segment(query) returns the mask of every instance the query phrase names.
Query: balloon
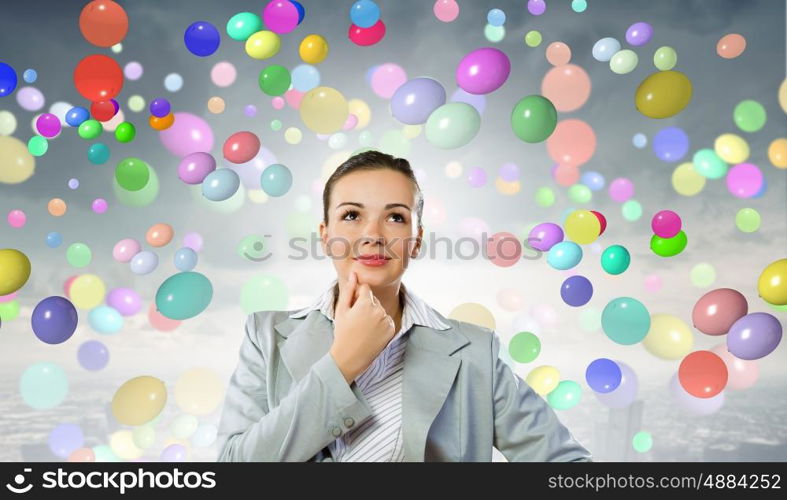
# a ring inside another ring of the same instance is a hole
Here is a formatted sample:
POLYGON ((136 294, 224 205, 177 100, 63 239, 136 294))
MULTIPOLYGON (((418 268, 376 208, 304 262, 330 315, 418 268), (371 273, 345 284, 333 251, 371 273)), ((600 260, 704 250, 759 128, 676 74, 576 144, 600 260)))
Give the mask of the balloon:
POLYGON ((175 119, 174 115, 171 113, 163 117, 149 116, 149 124, 152 129, 159 131, 163 131, 169 129, 173 124, 175 119))
POLYGON ((619 297, 610 301, 605 307, 602 313, 602 327, 606 335, 614 342, 624 345, 631 345, 642 341, 647 335, 651 325, 651 318, 646 307, 636 299, 628 297, 619 297))
POLYGON ((31 265, 27 256, 18 250, 14 249, 0 249, 0 296, 8 295, 17 291, 28 281, 31 271, 31 265))
POLYGON ((88 323, 95 331, 101 334, 113 334, 118 332, 122 329, 124 322, 123 316, 118 311, 111 307, 107 306, 98 306, 90 311, 88 315, 88 323))
POLYGON ((265 168, 261 175, 260 182, 261 188, 267 195, 275 197, 282 196, 288 192, 292 184, 292 174, 286 166, 279 164, 272 164, 265 168))
MULTIPOLYGON (((597 211, 591 210, 590 212, 594 214, 598 220, 600 225, 600 230, 599 235, 603 234, 607 226, 607 222, 605 216, 599 212, 597 211)), ((587 195, 590 196, 590 194, 587 195)), ((589 202, 589 197, 588 200, 589 202)))
POLYGON ((390 103, 391 114, 399 121, 406 124, 424 124, 432 112, 446 103, 446 93, 442 85, 434 79, 424 77, 410 80, 397 88, 392 97, 390 103))
POLYGON ((428 118, 425 128, 426 139, 430 144, 443 149, 454 149, 466 145, 476 136, 480 128, 480 115, 476 109, 468 104, 460 102, 449 102, 436 109, 428 118))
POLYGON ((604 394, 612 392, 620 385, 622 377, 622 372, 620 366, 612 360, 605 358, 599 358, 590 363, 587 368, 585 374, 586 381, 593 391, 604 394))
POLYGON ((51 451, 57 456, 61 458, 67 458, 76 450, 80 448, 84 445, 84 435, 80 426, 75 424, 62 423, 53 428, 48 437, 48 444, 51 451))
POLYGON ((509 76, 511 66, 508 56, 502 51, 495 48, 487 47, 474 50, 463 57, 457 67, 456 72, 456 79, 458 86, 470 94, 489 94, 503 85, 509 76))
POLYGON ((564 235, 562 228, 558 225, 553 223, 542 223, 535 226, 530 232, 527 240, 530 247, 534 249, 546 252, 548 251, 556 244, 563 241, 564 235))
POLYGON ((609 62, 610 69, 617 74, 625 74, 629 73, 635 69, 638 63, 638 58, 637 53, 629 49, 618 50, 610 59, 609 62))
POLYGON ((127 381, 120 386, 114 394, 111 404, 112 413, 117 421, 122 424, 135 426, 145 424, 160 414, 166 403, 167 397, 167 392, 163 381, 151 376, 138 376, 127 381))
POLYGON ((59 344, 64 342, 72 336, 78 323, 78 317, 77 312, 74 306, 68 299, 58 296, 52 296, 41 300, 34 309, 31 317, 32 329, 38 339, 48 344, 59 344))
POLYGON ((677 53, 672 47, 664 46, 656 50, 653 58, 655 66, 661 71, 665 71, 673 69, 677 62, 677 53))
POLYGON ((767 113, 764 107, 758 102, 750 99, 739 102, 734 109, 733 118, 736 125, 744 132, 755 132, 760 130, 765 124, 767 120, 767 113))
POLYGON ((554 66, 562 66, 569 63, 571 56, 571 50, 569 46, 562 42, 551 42, 546 49, 546 57, 548 62, 554 66))
POLYGON ((624 178, 616 178, 610 183, 609 190, 610 197, 617 202, 626 202, 634 196, 634 186, 630 179, 624 178))
POLYGON ((660 160, 667 162, 672 162, 677 161, 684 157, 689 149, 689 139, 687 134, 679 127, 668 127, 659 131, 653 138, 653 151, 660 160))
POLYGON ((657 255, 664 257, 669 257, 677 255, 683 251, 687 244, 687 237, 684 231, 680 230, 673 238, 662 238, 654 234, 651 239, 650 246, 651 250, 657 255))
POLYGON ((204 310, 210 303, 213 293, 213 288, 209 280, 202 274, 195 272, 181 272, 169 277, 160 285, 156 294, 156 305, 161 314, 171 319, 183 320, 196 316, 204 310))
POLYGON ((163 98, 155 98, 150 102, 149 107, 149 111, 153 116, 162 118, 170 114, 171 110, 171 104, 167 99, 163 98))
POLYGON ((167 332, 175 330, 180 325, 181 321, 177 320, 173 320, 164 316, 156 310, 155 303, 151 302, 148 312, 148 320, 151 326, 158 331, 167 332))
POLYGON ((644 79, 637 88, 635 94, 635 105, 638 111, 649 118, 665 118, 673 116, 683 110, 691 100, 692 92, 692 83, 682 72, 671 70, 653 73, 644 79))
POLYGON ((37 111, 43 108, 45 101, 44 96, 40 90, 34 87, 26 86, 18 90, 16 97, 17 101, 22 108, 28 111, 37 111))
POLYGON ((545 141, 554 131, 557 124, 557 115, 556 108, 548 98, 538 95, 530 95, 521 99, 514 108, 511 115, 511 126, 515 134, 522 140, 529 143, 535 143, 545 141))
POLYGON ((86 369, 92 371, 97 371, 103 369, 109 361, 109 352, 104 344, 95 340, 90 340, 81 344, 77 354, 77 358, 81 366, 86 369))
POLYGON ((221 38, 219 32, 214 25, 205 21, 198 21, 189 25, 184 33, 184 42, 188 50, 193 54, 200 57, 205 57, 211 55, 216 52, 220 44, 221 38))
POLYGON ((646 337, 642 342, 644 346, 650 353, 659 358, 669 360, 681 359, 689 353, 693 346, 693 338, 691 329, 682 320, 675 316, 667 314, 653 314, 651 317, 651 325, 646 337))
POLYGON ((210 414, 221 404, 224 391, 224 384, 213 371, 203 368, 194 368, 184 372, 175 383, 174 395, 179 408, 184 412, 192 415, 201 416, 210 414))
POLYGON ((88 149, 88 158, 91 163, 98 165, 105 163, 109 160, 110 154, 110 150, 105 144, 101 143, 96 143, 91 145, 88 149))
POLYGON ((318 64, 327 58, 329 51, 329 46, 326 39, 322 36, 318 34, 311 34, 303 38, 299 47, 299 55, 304 62, 308 64, 318 64))
POLYGON ((697 151, 693 157, 693 165, 696 172, 709 179, 718 179, 723 177, 726 175, 728 167, 725 161, 720 158, 713 149, 704 148, 697 151))
POLYGON ((97 138, 103 131, 103 127, 99 121, 92 119, 88 119, 81 123, 78 128, 78 134, 82 139, 89 140, 97 138))
POLYGON ((682 223, 680 216, 676 213, 670 210, 661 210, 654 215, 651 222, 651 228, 656 235, 662 238, 672 238, 680 232, 682 223))
POLYGON ((290 73, 284 66, 278 65, 270 65, 260 71, 258 82, 261 90, 268 95, 273 96, 279 96, 284 94, 288 89, 292 81, 290 73))
POLYGON ((350 7, 350 18, 352 23, 362 28, 367 28, 374 25, 380 19, 380 8, 371 0, 358 0, 350 7))
POLYGON ((203 244, 203 240, 202 236, 198 233, 194 232, 189 232, 184 235, 183 240, 183 247, 192 248, 195 252, 199 252, 202 248, 203 244))
POLYGON ((68 462, 95 462, 95 452, 90 448, 78 448, 71 453, 68 457, 68 462))
POLYGON ((232 16, 227 23, 226 30, 228 36, 234 40, 239 41, 245 41, 254 33, 262 30, 263 26, 262 19, 256 14, 249 12, 241 12, 232 16))
POLYGON ((653 27, 649 24, 645 22, 638 22, 631 25, 626 32, 626 39, 629 44, 633 46, 642 46, 648 43, 651 39, 653 35, 653 27))
POLYGON ((231 162, 236 164, 245 163, 252 160, 256 156, 260 149, 260 140, 254 133, 246 131, 241 131, 233 134, 227 138, 223 146, 223 152, 224 158, 231 162))
POLYGON ((196 152, 209 152, 213 147, 214 138, 212 130, 206 121, 199 117, 190 113, 180 112, 174 114, 175 122, 173 125, 159 134, 162 143, 169 152, 176 156, 183 157, 196 152))
POLYGON ((113 248, 113 258, 118 262, 125 263, 130 261, 133 257, 135 255, 141 251, 141 247, 138 241, 134 239, 126 238, 117 242, 113 248))
POLYGON ((120 187, 129 191, 138 191, 145 187, 148 183, 150 178, 150 167, 143 161, 137 158, 126 158, 118 163, 115 170, 115 179, 120 187))
POLYGON ((528 11, 531 15, 538 16, 542 15, 546 9, 546 5, 544 0, 528 0, 527 5, 528 11))
POLYGON ((680 409, 692 415, 709 415, 718 412, 724 404, 725 398, 725 394, 723 391, 712 397, 708 398, 702 398, 696 397, 688 393, 682 386, 680 382, 678 373, 675 373, 672 377, 669 384, 669 388, 672 398, 672 402, 680 409))
POLYGON ((759 377, 759 366, 757 360, 743 360, 736 357, 727 350, 726 344, 722 343, 710 350, 720 357, 725 363, 728 373, 728 382, 726 388, 736 390, 742 390, 753 386, 759 377))
POLYGON ((554 131, 547 140, 547 149, 551 158, 560 165, 579 166, 587 162, 595 152, 596 146, 596 137, 592 128, 582 120, 576 119, 566 119, 557 123, 554 131))
POLYGON ((274 32, 267 30, 262 30, 254 33, 245 41, 245 52, 252 58, 260 60, 269 58, 274 56, 278 53, 281 44, 280 37, 274 32))
POLYGON ((600 220, 591 212, 587 210, 575 210, 568 215, 564 224, 564 227, 567 238, 579 244, 589 244, 596 240, 600 234, 601 230, 600 220))
POLYGON ((407 75, 404 69, 399 65, 392 63, 386 63, 372 68, 371 75, 370 84, 376 95, 386 99, 390 99, 398 88, 407 81, 407 75))
POLYGON ((299 23, 300 16, 297 8, 292 2, 285 0, 274 0, 267 3, 263 11, 263 20, 266 27, 275 33, 281 34, 288 33, 295 29, 299 23))
POLYGON ((386 28, 382 20, 380 19, 372 26, 367 28, 363 28, 353 24, 350 25, 348 32, 348 38, 357 45, 362 46, 370 46, 376 44, 385 36, 386 28))
POLYGON ((136 133, 135 127, 132 123, 128 122, 123 122, 115 129, 115 137, 118 142, 123 143, 127 143, 133 141, 135 137, 136 133))
POLYGON ((128 17, 122 6, 111 0, 94 0, 84 5, 79 18, 79 25, 81 33, 88 42, 100 47, 110 47, 119 43, 124 39, 128 31, 128 17))
POLYGON ((123 71, 113 58, 99 54, 92 54, 81 59, 74 70, 73 78, 76 89, 83 97, 92 102, 97 101, 104 101, 117 96, 123 87, 123 71))
POLYGON ((541 396, 545 396, 555 389, 559 385, 560 373, 554 366, 544 365, 533 369, 528 374, 526 378, 526 382, 535 392, 541 396))
POLYGON ((739 319, 746 315, 748 311, 748 304, 744 296, 736 290, 728 288, 719 288, 706 293, 695 303, 692 314, 693 326, 707 335, 722 335, 727 334, 733 324, 739 319))
POLYGON ((620 245, 611 245, 604 250, 601 256, 601 267, 608 273, 614 275, 619 275, 628 269, 631 260, 630 255, 627 249, 620 245))
POLYGON ((107 305, 119 312, 123 316, 132 316, 138 313, 141 309, 141 297, 133 289, 127 288, 115 288, 109 292, 106 297, 106 301, 107 305))
POLYGON ((778 319, 768 313, 757 312, 747 314, 733 323, 727 335, 727 347, 730 353, 739 358, 745 360, 759 359, 771 353, 780 343, 782 336, 782 326, 778 319))
POLYGON ((44 138, 40 136, 32 136, 28 143, 28 151, 34 156, 39 157, 45 154, 48 149, 48 141, 44 138))
POLYGON ((621 50, 621 45, 615 38, 607 37, 595 42, 592 49, 592 55, 597 61, 604 62, 608 62, 612 57, 615 54, 621 50))
POLYGON ((744 162, 749 157, 750 151, 748 143, 744 139, 737 135, 736 134, 723 134, 717 137, 714 143, 714 149, 716 154, 724 161, 731 164, 736 164, 744 162))
POLYGON ((736 58, 742 54, 746 47, 746 39, 741 35, 736 33, 733 33, 722 36, 717 43, 716 50, 718 55, 723 58, 728 59, 736 58))
POLYGON ((547 394, 547 400, 550 406, 557 410, 567 410, 577 405, 581 400, 581 389, 580 385, 573 381, 569 380, 562 380, 557 386, 557 387, 547 394))
POLYGON ((164 462, 182 462, 186 460, 187 453, 186 449, 183 445, 175 443, 168 446, 164 448, 159 458, 159 461, 164 462))
POLYGON ((59 247, 62 243, 62 234, 55 232, 51 232, 47 234, 46 241, 47 246, 51 248, 55 248, 59 247))
POLYGON ((443 22, 452 22, 459 16, 459 6, 455 0, 436 0, 436 1, 433 7, 433 13, 437 19, 443 22))
POLYGON ((93 212, 98 214, 102 214, 107 211, 107 201, 103 198, 97 198, 90 204, 90 208, 94 211, 93 212))
POLYGON ((14 137, 8 136, 0 136, 0 182, 10 184, 15 184, 23 182, 29 178, 34 172, 35 166, 35 159, 29 152, 26 145, 14 137))
POLYGON ((624 408, 630 405, 636 399, 638 392, 638 377, 631 367, 620 361, 615 361, 621 372, 620 382, 616 388, 610 391, 605 393, 594 391, 594 394, 599 401, 605 405, 612 408, 624 408))
POLYGON ((48 113, 44 113, 37 118, 36 123, 36 128, 39 134, 40 134, 44 137, 51 138, 57 136, 61 130, 61 121, 54 114, 48 113))
POLYGON ((565 270, 573 268, 581 261, 583 253, 581 247, 572 241, 562 241, 553 245, 548 252, 547 257, 548 264, 555 269, 561 270, 565 270))
POLYGON ((587 102, 591 92, 591 81, 587 73, 582 67, 572 64, 566 64, 550 69, 545 75, 541 84, 541 94, 553 104, 557 111, 565 112, 577 110, 587 102))
POLYGON ((349 113, 346 99, 340 92, 333 88, 321 86, 313 89, 304 94, 299 110, 300 116, 306 126, 314 132, 326 134, 331 134, 340 130, 347 119, 349 113))
POLYGON ((150 251, 144 250, 134 255, 130 262, 130 268, 133 273, 139 275, 145 275, 154 271, 158 265, 158 256, 150 251))
POLYGON ((16 73, 13 67, 4 62, 0 62, 0 97, 3 97, 12 93, 16 88, 18 80, 16 73))
POLYGON ((69 295, 74 306, 83 309, 92 309, 99 305, 104 300, 106 289, 104 284, 100 277, 93 274, 83 274, 74 279, 69 289, 69 295))
POLYGON ((578 307, 586 304, 591 298, 593 294, 593 287, 591 282, 585 276, 575 275, 567 278, 563 283, 561 287, 561 297, 566 304, 574 307, 578 307))
POLYGON ((509 356, 515 361, 521 363, 528 363, 534 361, 539 355, 541 348, 541 343, 538 337, 534 334, 523 330, 512 337, 508 345, 509 356))
POLYGON ((729 192, 737 198, 751 198, 755 196, 763 186, 764 181, 764 177, 760 169, 756 165, 749 163, 741 163, 731 168, 728 172, 726 178, 726 184, 729 192))
POLYGON ((57 406, 64 401, 69 389, 66 373, 59 365, 49 362, 38 362, 27 367, 21 376, 19 383, 19 390, 25 403, 33 409, 48 409, 57 406))
POLYGON ((221 201, 226 200, 232 196, 237 192, 240 185, 240 179, 238 175, 234 170, 227 168, 222 168, 213 171, 206 176, 202 184, 202 193, 204 197, 212 201, 221 201))
POLYGON ((183 157, 180 162, 178 168, 178 177, 187 184, 199 184, 203 182, 206 176, 216 169, 216 162, 212 155, 206 152, 195 152, 183 157))
POLYGON ((727 368, 723 360, 711 351, 703 350, 690 353, 681 361, 678 373, 678 377, 681 387, 692 396, 700 398, 710 398, 717 395, 725 388, 728 378, 727 368))
MULTIPOLYGON (((787 258, 783 258, 772 262, 763 270, 758 279, 758 292, 760 297, 767 302, 774 305, 783 305, 787 304, 787 258)), ((0 279, 2 276, 2 260, 0 257, 0 279)))
POLYGON ((741 232, 750 233, 757 231, 759 229, 761 222, 761 216, 757 210, 750 208, 742 208, 737 212, 735 222, 736 220, 736 226, 741 232))
POLYGON ((181 271, 190 271, 197 265, 197 253, 191 248, 184 247, 176 251, 174 258, 174 263, 177 269, 181 271))
POLYGON ((86 108, 82 107, 75 107, 70 109, 66 116, 66 123, 73 127, 77 127, 85 121, 89 119, 89 112, 86 108))
POLYGON ((540 32, 536 30, 529 30, 525 36, 525 42, 527 46, 533 48, 538 46, 542 43, 543 38, 540 32))

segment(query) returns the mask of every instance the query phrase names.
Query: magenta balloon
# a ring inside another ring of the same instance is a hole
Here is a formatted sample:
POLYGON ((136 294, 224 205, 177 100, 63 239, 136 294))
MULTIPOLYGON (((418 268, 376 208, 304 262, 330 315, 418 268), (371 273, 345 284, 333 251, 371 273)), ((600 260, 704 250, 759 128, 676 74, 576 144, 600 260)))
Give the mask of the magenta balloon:
POLYGON ((36 127, 40 135, 47 138, 55 137, 61 130, 61 123, 58 117, 51 113, 43 113, 36 121, 36 127))
POLYGON ((594 391, 596 398, 608 407, 617 408, 623 408, 628 406, 636 399, 638 392, 638 377, 631 367, 618 360, 613 360, 619 365, 622 375, 620 383, 616 389, 608 393, 599 393, 594 391))
POLYGON ((196 152, 185 156, 180 162, 178 168, 178 176, 184 183, 193 185, 202 183, 206 176, 216 169, 216 161, 212 155, 206 152, 196 152))
POLYGON ((711 291, 702 296, 695 304, 692 314, 692 320, 695 328, 708 335, 722 335, 727 334, 734 323, 748 313, 748 304, 745 297, 736 290, 728 288, 719 288, 711 291))
POLYGON ((723 391, 712 397, 708 398, 698 398, 688 393, 681 385, 677 372, 672 377, 669 383, 669 391, 673 401, 678 408, 692 415, 699 416, 712 414, 718 412, 724 404, 725 398, 725 392, 723 391))
POLYGON ((456 80, 458 85, 467 92, 473 94, 487 94, 497 89, 503 85, 509 76, 511 66, 508 56, 499 49, 488 47, 472 51, 463 57, 456 69, 456 80))
POLYGON ((530 231, 527 242, 530 247, 544 252, 548 251, 556 244, 564 240, 564 233, 562 229, 559 225, 552 223, 542 223, 537 225, 530 231))
POLYGON ((183 157, 196 152, 208 152, 212 149, 214 141, 213 131, 206 121, 199 117, 193 114, 185 112, 179 112, 174 114, 175 119, 173 125, 167 129, 159 132, 159 136, 162 143, 169 152, 176 156, 183 157))
POLYGON ((140 311, 142 306, 140 296, 133 290, 129 288, 115 288, 108 293, 106 300, 107 305, 115 309, 123 316, 131 316, 140 311))
POLYGON ((651 222, 651 226, 654 233, 661 238, 671 238, 677 235, 681 231, 682 223, 680 216, 676 213, 670 210, 662 210, 655 214, 651 222))
POLYGON ((771 353, 780 343, 782 336, 782 326, 778 319, 769 313, 755 312, 744 316, 737 320, 730 328, 727 338, 727 346, 730 353, 740 359, 747 360, 759 359, 771 353))
POLYGON ((281 34, 290 32, 297 27, 300 17, 297 7, 293 3, 288 0, 273 0, 268 3, 263 11, 263 20, 266 28, 275 33, 281 34))

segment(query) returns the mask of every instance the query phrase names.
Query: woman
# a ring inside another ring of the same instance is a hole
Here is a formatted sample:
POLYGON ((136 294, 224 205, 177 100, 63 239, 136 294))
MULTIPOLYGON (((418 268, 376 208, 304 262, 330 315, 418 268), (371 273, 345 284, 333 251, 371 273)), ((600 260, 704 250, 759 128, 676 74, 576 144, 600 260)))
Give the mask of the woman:
POLYGON ((410 259, 416 257, 422 244, 423 196, 408 161, 370 150, 351 157, 332 174, 325 186, 320 234, 323 251, 332 258, 338 278, 310 307, 297 311, 261 311, 248 316, 238 365, 231 379, 219 427, 219 461, 491 461, 493 445, 510 461, 590 461, 590 455, 558 420, 552 409, 498 357, 500 341, 494 330, 444 317, 410 291, 401 281, 410 259))

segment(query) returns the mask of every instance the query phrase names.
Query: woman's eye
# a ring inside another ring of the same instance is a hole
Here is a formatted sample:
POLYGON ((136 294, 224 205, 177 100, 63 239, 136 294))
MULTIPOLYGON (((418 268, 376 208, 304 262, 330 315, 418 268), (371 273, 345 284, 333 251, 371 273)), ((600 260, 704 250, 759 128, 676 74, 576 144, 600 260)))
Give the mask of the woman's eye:
POLYGON ((347 217, 351 215, 357 217, 358 213, 357 211, 347 211, 342 218, 342 220, 356 220, 354 219, 347 219, 347 217))
POLYGON ((400 214, 396 213, 398 214, 392 214, 393 217, 398 218, 397 222, 405 222, 405 217, 400 214))

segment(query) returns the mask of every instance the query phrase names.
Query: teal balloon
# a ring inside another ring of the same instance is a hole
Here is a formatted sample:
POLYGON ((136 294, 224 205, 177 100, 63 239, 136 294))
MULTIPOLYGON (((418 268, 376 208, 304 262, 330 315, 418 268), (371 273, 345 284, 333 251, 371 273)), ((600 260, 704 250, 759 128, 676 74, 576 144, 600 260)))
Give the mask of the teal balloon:
POLYGON ((581 247, 575 242, 566 240, 555 244, 550 249, 547 254, 547 261, 549 265, 555 269, 562 270, 566 270, 575 267, 581 261, 583 254, 581 247))
POLYGON ((104 144, 99 142, 91 145, 88 149, 88 158, 90 162, 96 165, 100 165, 105 163, 109 160, 110 156, 110 151, 109 147, 104 144))
POLYGON ((627 270, 630 264, 630 254, 626 248, 620 245, 612 245, 605 249, 601 256, 601 264, 603 269, 608 273, 614 275, 620 274, 627 270))
POLYGON ((728 169, 728 165, 713 149, 705 148, 699 150, 694 154, 693 159, 694 169, 702 176, 709 179, 720 179, 726 175, 728 169))
POLYGON ((54 407, 63 402, 68 393, 68 380, 65 372, 59 365, 49 362, 40 362, 29 366, 22 374, 19 384, 19 389, 24 402, 29 406, 36 409, 46 409, 54 407))
POLYGON ((254 33, 263 29, 263 23, 261 18, 256 14, 249 12, 241 12, 232 16, 227 23, 226 30, 228 36, 234 40, 239 41, 245 41, 254 33))
POLYGON ((181 272, 169 277, 160 285, 155 297, 157 310, 164 316, 171 319, 180 320, 188 319, 197 315, 206 309, 212 300, 213 290, 212 284, 203 274, 195 272, 181 272))
POLYGON ((547 394, 547 401, 552 408, 558 410, 566 410, 575 406, 580 402, 582 393, 581 386, 576 382, 569 380, 564 380, 559 383, 557 387, 547 394))
POLYGON ((449 102, 435 109, 428 117, 425 128, 425 135, 428 142, 436 147, 444 149, 454 149, 468 144, 476 135, 480 128, 480 114, 472 105, 462 102, 449 102))
POLYGON ((628 297, 619 297, 610 301, 604 309, 601 317, 602 328, 606 335, 613 341, 619 344, 626 345, 636 344, 644 339, 650 328, 651 320, 650 315, 646 307, 636 299, 628 297))
POLYGON ((291 171, 285 166, 280 164, 272 164, 264 169, 261 176, 261 187, 264 192, 270 196, 277 197, 282 196, 288 192, 292 184, 293 179, 291 171))
POLYGON ((548 99, 540 95, 531 95, 521 99, 514 108, 511 115, 511 126, 515 134, 522 140, 529 143, 536 143, 544 141, 552 134, 556 127, 557 121, 557 112, 552 102, 548 99))
POLYGON ((114 334, 120 331, 124 324, 124 318, 117 310, 109 306, 103 305, 95 308, 90 311, 88 315, 88 323, 96 332, 103 334, 114 334))

